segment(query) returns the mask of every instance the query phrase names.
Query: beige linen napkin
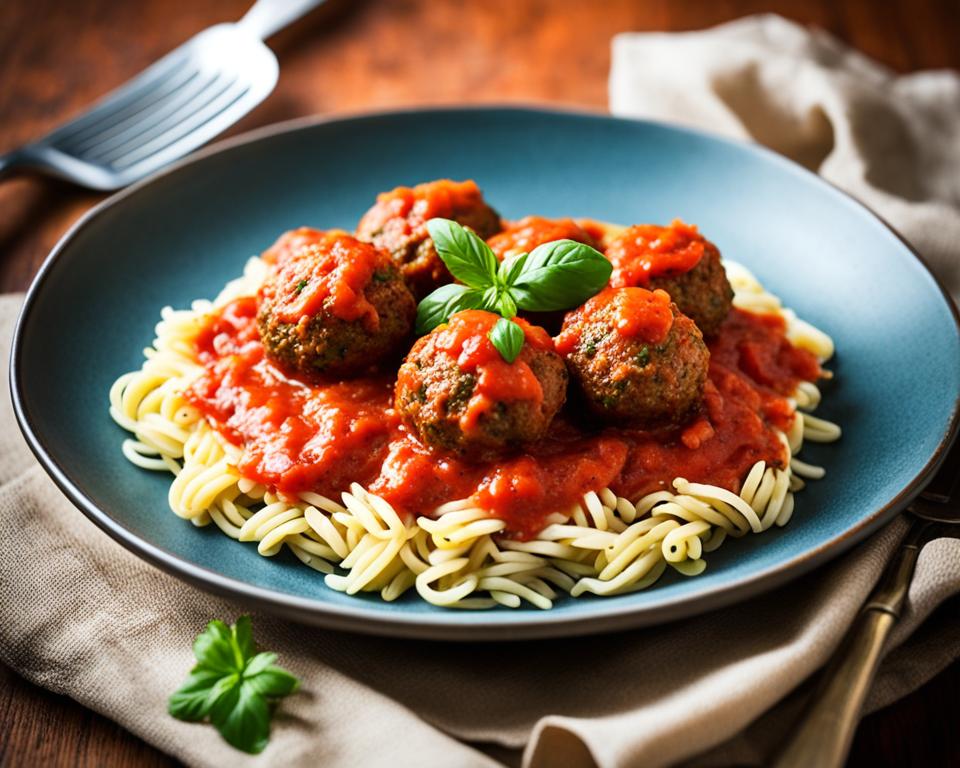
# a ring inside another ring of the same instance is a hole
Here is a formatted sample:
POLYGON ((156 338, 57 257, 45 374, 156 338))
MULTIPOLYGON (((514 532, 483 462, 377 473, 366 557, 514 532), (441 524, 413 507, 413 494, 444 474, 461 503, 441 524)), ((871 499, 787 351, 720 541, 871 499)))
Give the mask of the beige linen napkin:
MULTIPOLYGON (((193 589, 141 562, 101 533, 63 498, 28 454, 16 430, 6 397, 0 404, 0 556, 0 658, 29 679, 107 715, 157 747, 194 766, 491 766, 503 761, 534 766, 662 766, 692 759, 706 765, 759 764, 785 730, 803 695, 790 693, 829 657, 906 528, 899 520, 836 562, 775 592, 718 612, 660 627, 606 636, 517 644, 448 644, 351 636, 254 614, 255 637, 303 680, 303 691, 283 701, 267 750, 256 759, 231 750, 209 726, 180 723, 165 715, 165 700, 191 667, 191 640, 210 618, 235 619, 243 607, 193 589)), ((960 620, 954 595, 960 588, 960 541, 938 540, 922 552, 905 615, 874 688, 869 707, 883 706, 917 687, 960 654, 960 620)), ((642 56, 643 41, 670 50, 661 36, 618 39, 612 87, 630 74, 627 44, 642 56)), ((737 32, 755 52, 757 72, 780 46, 765 43, 766 21, 737 32)), ((0 297, 0 355, 5 362, 18 297, 0 297)), ((697 59, 689 50, 689 69, 705 68, 712 58, 697 59)), ((712 47, 711 36, 730 34, 723 29, 702 34, 703 49, 712 47)), ((771 95, 757 86, 753 95, 760 108, 771 95)), ((695 37, 681 36, 679 44, 696 50, 695 37)), ((187 525, 170 514, 170 525, 187 525)))
POLYGON ((611 112, 618 115, 666 120, 762 143, 815 171, 852 194, 894 225, 926 258, 957 299, 960 295, 960 79, 955 72, 923 72, 899 77, 821 31, 811 31, 773 15, 750 17, 702 32, 678 34, 621 34, 614 39, 609 91, 611 112))

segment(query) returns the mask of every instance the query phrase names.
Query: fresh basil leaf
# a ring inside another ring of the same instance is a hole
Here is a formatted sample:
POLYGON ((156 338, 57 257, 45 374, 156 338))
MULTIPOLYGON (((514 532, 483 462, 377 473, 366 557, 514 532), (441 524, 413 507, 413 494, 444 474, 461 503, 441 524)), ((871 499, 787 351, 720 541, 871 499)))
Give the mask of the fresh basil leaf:
POLYGON ((259 673, 273 664, 277 659, 277 654, 270 652, 263 652, 258 654, 249 660, 243 672, 244 677, 251 677, 259 673))
POLYGON ((269 741, 270 711, 266 699, 261 695, 247 681, 234 687, 214 705, 210 712, 210 720, 227 742, 236 748, 251 754, 257 754, 263 751, 269 741))
POLYGON ((198 662, 184 683, 169 699, 168 712, 179 719, 194 721, 208 718, 228 743, 241 750, 255 754, 265 749, 269 736, 271 709, 265 697, 277 698, 294 692, 300 683, 291 673, 274 665, 278 655, 271 652, 255 653, 255 646, 249 617, 243 616, 231 628, 221 621, 212 621, 195 640, 194 649, 198 662))
POLYGON ((208 699, 206 705, 208 712, 212 710, 224 696, 228 696, 231 690, 235 688, 240 684, 241 680, 239 673, 234 673, 229 675, 222 677, 213 685, 208 693, 208 699))
POLYGON ((416 334, 422 335, 427 333, 437 326, 447 321, 450 316, 465 309, 475 309, 481 306, 483 298, 483 292, 463 285, 453 284, 448 284, 440 287, 423 299, 418 306, 416 321, 416 334))
POLYGON ((504 360, 512 364, 519 354, 525 341, 524 331, 514 322, 505 318, 500 318, 487 336, 500 353, 504 360))
POLYGON ((455 278, 469 287, 481 289, 495 283, 498 263, 495 255, 488 245, 479 237, 456 222, 447 219, 435 218, 427 221, 427 227, 437 252, 441 259, 455 278))
POLYGON ((202 720, 209 712, 210 706, 209 695, 213 686, 222 678, 220 671, 199 667, 193 670, 182 685, 171 696, 168 702, 168 713, 178 719, 188 721, 202 720))
POLYGON ((531 311, 549 311, 572 308, 581 304, 604 288, 608 282, 612 271, 612 265, 604 256, 590 246, 570 240, 558 240, 538 246, 530 253, 510 290, 519 308, 531 311))
POLYGON ((503 318, 510 319, 514 317, 517 313, 517 306, 509 290, 504 290, 498 295, 497 310, 503 318))
POLYGON ((253 640, 251 620, 250 616, 245 615, 239 617, 232 630, 233 637, 241 656, 242 663, 256 655, 256 648, 253 640))
POLYGON ((478 308, 488 311, 497 313, 499 300, 501 289, 497 286, 491 286, 484 290, 480 306, 478 308))
POLYGON ((299 686, 299 681, 294 675, 279 667, 271 666, 246 680, 258 693, 264 696, 271 697, 285 696, 296 691, 299 686))
POLYGON ((204 631, 199 634, 194 643, 193 649, 199 665, 226 673, 239 670, 233 644, 233 638, 231 630, 223 621, 215 620, 209 623, 204 631))
POLYGON ((504 286, 509 286, 513 284, 522 270, 529 254, 520 252, 506 257, 500 264, 497 274, 498 281, 504 286))

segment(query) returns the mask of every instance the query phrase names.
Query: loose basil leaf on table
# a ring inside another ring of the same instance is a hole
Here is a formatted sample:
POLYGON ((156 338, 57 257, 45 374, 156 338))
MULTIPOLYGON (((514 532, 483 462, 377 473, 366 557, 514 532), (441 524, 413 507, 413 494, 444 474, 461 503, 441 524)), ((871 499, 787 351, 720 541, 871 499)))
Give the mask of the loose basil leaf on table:
POLYGON ((277 654, 270 652, 257 653, 249 616, 241 616, 232 628, 218 620, 211 621, 195 640, 193 647, 197 662, 184 683, 168 700, 168 713, 184 721, 198 721, 209 719, 225 740, 237 749, 253 754, 261 752, 268 743, 272 701, 292 693, 300 686, 297 678, 284 669, 275 665, 277 654))

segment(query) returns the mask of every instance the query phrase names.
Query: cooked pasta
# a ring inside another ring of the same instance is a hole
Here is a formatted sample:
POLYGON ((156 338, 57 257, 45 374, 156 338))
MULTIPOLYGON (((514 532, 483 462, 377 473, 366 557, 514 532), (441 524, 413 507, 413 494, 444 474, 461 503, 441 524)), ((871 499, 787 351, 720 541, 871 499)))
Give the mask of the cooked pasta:
MULTIPOLYGON (((388 502, 355 483, 335 499, 309 492, 284 497, 241 475, 237 468, 243 450, 225 439, 183 395, 201 369, 193 341, 209 314, 235 297, 255 294, 265 274, 264 262, 255 257, 248 262, 243 277, 230 283, 214 302, 196 301, 189 310, 164 309, 141 370, 122 375, 110 390, 110 412, 116 423, 133 435, 121 445, 127 460, 144 469, 173 473, 168 502, 174 513, 198 526, 213 524, 231 538, 256 544, 259 555, 272 558, 286 548, 304 564, 322 573, 329 588, 347 593, 378 592, 385 601, 395 600, 411 590, 435 606, 470 609, 529 605, 548 610, 560 594, 616 595, 647 588, 669 569, 690 577, 705 571, 707 556, 729 537, 739 538, 788 523, 794 511, 794 495, 807 480, 823 477, 824 470, 795 458, 805 440, 828 442, 840 438, 840 427, 808 413, 821 401, 817 386, 803 381, 792 398, 797 410, 791 429, 780 435, 789 457, 784 469, 757 462, 743 480, 741 493, 676 477, 670 489, 629 500, 604 487, 588 493, 570 509, 558 509, 534 539, 522 541, 497 536, 507 525, 467 499, 451 501, 411 519, 403 519, 388 502)), ((824 361, 834 353, 830 337, 798 318, 741 266, 727 261, 726 270, 735 292, 735 307, 783 316, 790 341, 824 361)))

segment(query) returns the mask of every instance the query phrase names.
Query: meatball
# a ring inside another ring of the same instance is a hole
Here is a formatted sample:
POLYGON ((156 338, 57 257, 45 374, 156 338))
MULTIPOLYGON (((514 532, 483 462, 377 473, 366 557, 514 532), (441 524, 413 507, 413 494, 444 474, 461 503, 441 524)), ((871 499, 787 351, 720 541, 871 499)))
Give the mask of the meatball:
POLYGON ((308 374, 339 376, 361 372, 397 350, 411 331, 416 310, 416 304, 397 267, 385 253, 343 231, 322 231, 301 229, 283 236, 264 259, 275 262, 258 295, 258 327, 267 355, 284 367, 308 374))
POLYGON ((362 217, 357 228, 357 237, 388 251, 401 270, 406 281, 418 300, 443 284, 451 282, 452 278, 436 251, 425 224, 433 217, 451 219, 470 229, 484 239, 500 231, 502 226, 499 214, 484 201, 481 191, 473 181, 439 180, 418 185, 412 188, 402 187, 378 195, 376 203, 362 217))
POLYGON ((612 241, 605 251, 614 268, 610 283, 611 287, 641 287, 666 290, 683 314, 693 319, 705 336, 712 336, 719 330, 732 305, 733 293, 720 260, 720 253, 715 245, 701 236, 696 228, 676 220, 667 227, 651 225, 638 225, 630 227, 612 241))
MULTIPOLYGON (((496 234, 487 241, 499 260, 520 252, 530 252, 540 245, 564 239, 577 241, 595 248, 599 245, 597 240, 579 224, 571 219, 550 219, 538 216, 528 216, 516 222, 508 224, 503 232, 496 234)), ((524 311, 522 316, 535 324, 543 327, 553 335, 559 331, 565 313, 561 311, 537 312, 524 311)))
POLYGON ((557 349, 564 356, 573 379, 578 382, 590 409, 609 421, 647 428, 678 425, 693 415, 701 403, 709 365, 709 353, 698 328, 691 319, 682 314, 664 291, 639 288, 607 289, 567 316, 557 342, 557 349))
POLYGON ((540 245, 558 240, 568 239, 583 243, 596 248, 598 244, 592 236, 578 224, 571 219, 558 219, 554 220, 537 216, 528 216, 518 221, 508 225, 504 231, 489 238, 487 242, 500 260, 513 253, 524 252, 528 253, 540 245))
POLYGON ((297 255, 305 249, 319 242, 323 237, 324 233, 316 229, 308 227, 301 227, 283 233, 272 246, 261 254, 261 259, 269 265, 281 264, 291 257, 297 255))
POLYGON ((517 359, 508 364, 487 336, 500 317, 481 310, 468 310, 453 315, 450 320, 416 342, 399 370, 395 394, 395 406, 407 428, 424 444, 471 460, 485 460, 543 438, 565 399, 568 375, 564 364, 546 331, 515 318, 524 332, 525 340, 517 359))

